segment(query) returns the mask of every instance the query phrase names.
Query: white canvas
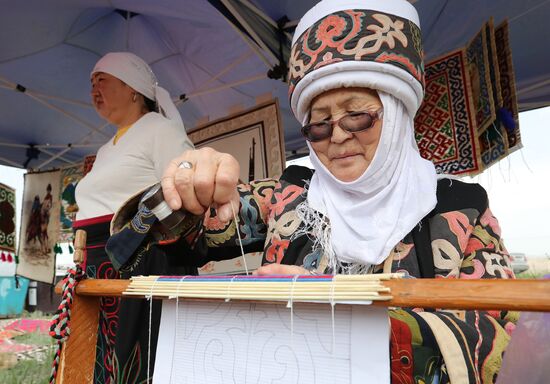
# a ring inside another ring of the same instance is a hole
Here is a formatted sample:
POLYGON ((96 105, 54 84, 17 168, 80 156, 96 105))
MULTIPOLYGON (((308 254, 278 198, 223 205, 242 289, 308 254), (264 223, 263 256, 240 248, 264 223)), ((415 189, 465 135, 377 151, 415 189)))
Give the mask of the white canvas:
POLYGON ((214 384, 237 383, 293 383, 308 384, 359 383, 364 384, 373 383, 382 384, 390 382, 389 334, 389 322, 386 309, 363 305, 336 305, 333 323, 330 304, 295 304, 291 315, 291 310, 284 305, 256 303, 180 301, 177 305, 174 300, 164 300, 153 382, 158 383, 214 384))

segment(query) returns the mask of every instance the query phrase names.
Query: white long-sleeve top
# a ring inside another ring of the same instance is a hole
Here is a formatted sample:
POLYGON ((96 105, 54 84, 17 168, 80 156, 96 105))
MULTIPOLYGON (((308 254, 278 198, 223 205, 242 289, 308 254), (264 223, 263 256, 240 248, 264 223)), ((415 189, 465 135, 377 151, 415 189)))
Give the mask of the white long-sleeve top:
POLYGON ((99 149, 92 170, 78 183, 75 194, 79 209, 76 219, 81 220, 115 213, 118 208, 133 195, 160 180, 165 169, 171 159, 193 147, 183 127, 155 112, 150 112, 142 117, 113 145, 113 138, 99 149))

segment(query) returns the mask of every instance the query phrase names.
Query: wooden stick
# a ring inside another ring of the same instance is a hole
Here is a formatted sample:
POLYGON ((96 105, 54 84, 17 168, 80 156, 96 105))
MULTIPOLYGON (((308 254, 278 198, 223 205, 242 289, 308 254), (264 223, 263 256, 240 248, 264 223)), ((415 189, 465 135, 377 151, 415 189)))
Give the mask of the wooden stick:
MULTIPOLYGON (((458 279, 391 279, 384 282, 384 286, 389 287, 391 291, 392 299, 384 302, 374 302, 372 305, 396 307, 417 307, 451 309, 509 310, 550 312, 550 280, 519 279, 515 280, 497 279, 478 279, 474 280, 458 279)), ((88 279, 80 282, 76 289, 77 294, 92 296, 121 296, 130 284, 130 280, 100 280, 88 279)), ((59 284, 55 291, 60 292, 59 284)))
POLYGON ((79 264, 83 262, 84 260, 85 251, 86 247, 87 235, 85 231, 83 230, 77 230, 75 234, 74 247, 74 251, 73 260, 75 264, 79 264))

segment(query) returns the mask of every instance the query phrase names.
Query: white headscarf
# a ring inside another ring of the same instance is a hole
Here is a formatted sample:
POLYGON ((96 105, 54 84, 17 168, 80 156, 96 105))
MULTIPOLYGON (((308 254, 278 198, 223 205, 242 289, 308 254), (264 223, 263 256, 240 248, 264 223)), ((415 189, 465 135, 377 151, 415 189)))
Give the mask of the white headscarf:
POLYGON ((168 92, 163 88, 159 86, 156 77, 147 63, 135 54, 128 52, 111 52, 102 57, 96 64, 90 75, 92 75, 97 72, 107 73, 119 79, 136 91, 141 94, 157 103, 162 114, 169 119, 175 121, 183 126, 183 122, 179 113, 168 92))
POLYGON ((377 90, 384 108, 383 123, 380 140, 373 160, 363 175, 351 182, 343 182, 335 178, 319 160, 309 143, 311 160, 316 170, 309 185, 307 201, 310 207, 326 215, 330 221, 332 250, 338 262, 373 265, 382 263, 390 252, 436 205, 437 178, 434 165, 420 156, 414 137, 413 118, 423 99, 423 68, 418 15, 413 6, 404 0, 324 0, 319 3, 302 18, 296 29, 290 63, 290 92, 291 106, 297 119, 305 124, 308 119, 312 99, 333 88, 362 87, 377 90), (336 43, 346 38, 345 33, 356 33, 345 47, 336 43), (382 31, 377 42, 372 40, 376 31, 382 31), (318 48, 324 44, 325 51, 318 48))
POLYGON ((420 157, 413 134, 412 118, 400 100, 379 90, 379 95, 384 108, 383 124, 379 143, 373 160, 363 175, 351 182, 343 182, 335 178, 320 161, 310 145, 310 159, 316 170, 311 180, 308 192, 308 202, 311 207, 327 216, 330 221, 332 246, 335 254, 340 262, 368 265, 380 264, 389 254, 393 247, 409 233, 419 221, 436 206, 436 174, 434 164, 420 157))

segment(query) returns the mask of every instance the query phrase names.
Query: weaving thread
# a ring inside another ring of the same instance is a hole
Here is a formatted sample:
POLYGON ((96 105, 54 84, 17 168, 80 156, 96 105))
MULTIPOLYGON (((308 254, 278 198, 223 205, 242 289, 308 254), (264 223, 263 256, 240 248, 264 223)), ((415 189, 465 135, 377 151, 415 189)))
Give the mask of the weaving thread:
POLYGON ((70 268, 63 279, 62 294, 62 299, 50 323, 49 335, 56 340, 56 349, 53 362, 52 363, 52 369, 49 383, 54 384, 56 381, 60 360, 62 348, 63 345, 70 335, 70 326, 71 308, 74 298, 74 291, 79 281, 85 278, 85 274, 80 264, 77 264, 75 268, 70 268))

